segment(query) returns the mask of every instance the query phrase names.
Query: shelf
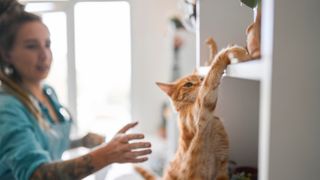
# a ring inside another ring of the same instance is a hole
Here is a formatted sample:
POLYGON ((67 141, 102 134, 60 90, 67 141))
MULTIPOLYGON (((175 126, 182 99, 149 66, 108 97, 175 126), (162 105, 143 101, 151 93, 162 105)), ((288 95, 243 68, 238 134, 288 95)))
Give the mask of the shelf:
MULTIPOLYGON (((225 72, 224 76, 239 78, 251 80, 255 80, 260 81, 261 77, 262 79, 263 71, 263 61, 261 60, 253 60, 251 61, 238 63, 230 64, 227 68, 225 72)), ((209 69, 209 67, 201 67, 198 69, 200 74, 203 75, 207 73, 209 69)))

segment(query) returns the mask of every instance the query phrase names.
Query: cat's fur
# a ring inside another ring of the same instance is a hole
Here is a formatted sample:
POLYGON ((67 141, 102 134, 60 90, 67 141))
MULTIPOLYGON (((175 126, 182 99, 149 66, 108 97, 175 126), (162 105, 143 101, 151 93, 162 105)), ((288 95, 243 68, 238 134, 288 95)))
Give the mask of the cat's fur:
MULTIPOLYGON (((208 74, 203 78, 195 73, 180 79, 173 83, 157 83, 158 86, 170 97, 175 108, 179 114, 179 125, 180 133, 178 149, 174 158, 164 173, 163 179, 168 180, 225 180, 229 179, 228 174, 228 159, 229 143, 227 134, 221 121, 215 114, 215 110, 218 96, 218 87, 223 73, 228 64, 230 64, 230 56, 243 60, 251 59, 245 48, 234 45, 221 50, 214 58, 210 67, 208 74)), ((140 167, 134 167, 145 179, 150 180, 157 179, 152 174, 140 167)))
POLYGON ((217 45, 213 38, 208 38, 206 42, 206 43, 209 47, 210 51, 209 52, 209 57, 207 61, 205 62, 205 66, 207 66, 211 65, 211 64, 214 59, 215 55, 216 55, 218 50, 217 45))

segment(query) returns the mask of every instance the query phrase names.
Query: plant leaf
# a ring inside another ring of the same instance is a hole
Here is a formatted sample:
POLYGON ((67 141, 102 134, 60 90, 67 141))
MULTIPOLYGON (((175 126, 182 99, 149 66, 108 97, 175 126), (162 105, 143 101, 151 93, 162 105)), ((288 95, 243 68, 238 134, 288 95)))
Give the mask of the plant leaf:
POLYGON ((258 0, 240 0, 242 3, 251 8, 255 8, 257 6, 258 2, 258 0))

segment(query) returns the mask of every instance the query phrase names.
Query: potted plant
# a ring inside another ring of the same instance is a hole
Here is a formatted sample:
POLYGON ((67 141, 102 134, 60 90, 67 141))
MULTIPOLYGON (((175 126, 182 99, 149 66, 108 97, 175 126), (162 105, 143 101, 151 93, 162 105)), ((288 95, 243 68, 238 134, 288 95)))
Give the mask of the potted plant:
POLYGON ((240 0, 241 2, 250 8, 254 10, 254 19, 253 23, 248 26, 246 31, 247 37, 247 48, 250 55, 255 59, 256 59, 260 58, 261 54, 260 48, 260 44, 261 24, 261 0, 240 0))

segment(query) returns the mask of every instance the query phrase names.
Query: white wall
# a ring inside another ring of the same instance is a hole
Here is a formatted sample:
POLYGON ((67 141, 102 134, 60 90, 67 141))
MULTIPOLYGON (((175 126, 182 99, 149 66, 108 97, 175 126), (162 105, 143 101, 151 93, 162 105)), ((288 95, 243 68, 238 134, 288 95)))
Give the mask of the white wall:
POLYGON ((253 11, 246 6, 240 6, 240 0, 201 0, 200 3, 200 22, 199 26, 200 30, 200 60, 202 65, 207 59, 209 51, 206 44, 204 43, 209 36, 213 37, 217 43, 219 49, 226 47, 229 44, 237 44, 245 47, 246 38, 246 34, 245 32, 248 25, 252 22, 253 18, 253 11))
POLYGON ((155 83, 157 81, 168 81, 170 78, 170 71, 172 59, 170 40, 167 35, 169 18, 173 15, 177 14, 177 0, 134 0, 130 1, 132 13, 132 95, 132 114, 133 120, 137 120, 141 123, 138 128, 142 131, 148 133, 154 133, 160 122, 160 117, 161 103, 167 98, 158 88, 155 83))

